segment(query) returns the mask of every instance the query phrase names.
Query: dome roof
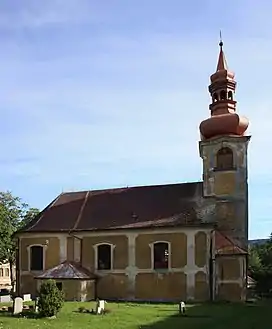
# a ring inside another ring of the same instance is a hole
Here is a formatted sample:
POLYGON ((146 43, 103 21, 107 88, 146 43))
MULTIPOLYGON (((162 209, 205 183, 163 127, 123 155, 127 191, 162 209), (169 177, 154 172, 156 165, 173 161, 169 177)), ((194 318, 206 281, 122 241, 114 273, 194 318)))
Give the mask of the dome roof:
POLYGON ((200 127, 199 127, 201 135, 203 139, 207 139, 218 136, 223 135, 232 135, 243 136, 248 127, 249 123, 248 119, 236 113, 228 113, 226 114, 216 115, 209 118, 201 122, 200 127))

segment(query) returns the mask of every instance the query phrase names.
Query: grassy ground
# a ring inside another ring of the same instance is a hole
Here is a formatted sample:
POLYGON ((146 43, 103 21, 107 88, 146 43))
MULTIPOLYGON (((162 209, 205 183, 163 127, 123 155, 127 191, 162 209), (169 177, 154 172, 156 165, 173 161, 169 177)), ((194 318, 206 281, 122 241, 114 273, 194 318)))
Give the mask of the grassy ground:
POLYGON ((14 329, 19 327, 21 329, 45 328, 68 329, 72 328, 81 329, 89 328, 96 329, 178 329, 228 329, 232 328, 243 329, 256 329, 260 327, 263 329, 271 329, 271 324, 270 315, 272 302, 262 302, 255 304, 245 304, 241 305, 231 304, 205 304, 188 306, 186 317, 178 315, 178 305, 172 305, 158 304, 156 305, 148 304, 110 303, 106 305, 111 312, 105 315, 100 316, 89 314, 79 313, 78 308, 82 306, 90 308, 94 308, 94 303, 74 303, 66 303, 61 312, 56 319, 45 319, 17 318, 4 313, 0 314, 0 329, 14 329))

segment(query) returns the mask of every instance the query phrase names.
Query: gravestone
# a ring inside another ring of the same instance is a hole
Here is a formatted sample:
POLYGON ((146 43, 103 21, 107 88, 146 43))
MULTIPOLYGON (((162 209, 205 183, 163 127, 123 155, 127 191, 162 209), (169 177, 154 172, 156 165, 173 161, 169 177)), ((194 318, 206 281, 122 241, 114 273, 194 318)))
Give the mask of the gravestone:
POLYGON ((31 296, 31 294, 24 294, 23 297, 23 301, 25 302, 32 301, 31 296))
POLYGON ((13 312, 14 316, 16 314, 20 314, 22 312, 23 308, 23 299, 20 297, 16 297, 14 300, 13 308, 13 312))
POLYGON ((35 312, 38 313, 38 305, 39 297, 36 297, 35 302, 35 312))
POLYGON ((186 306, 184 302, 183 301, 179 303, 179 313, 181 314, 185 314, 186 312, 186 306))
POLYGON ((105 301, 103 300, 97 300, 96 307, 96 314, 100 314, 104 313, 105 307, 105 301))
POLYGON ((5 296, 0 296, 0 303, 7 303, 11 302, 11 296, 9 295, 3 295, 5 296))

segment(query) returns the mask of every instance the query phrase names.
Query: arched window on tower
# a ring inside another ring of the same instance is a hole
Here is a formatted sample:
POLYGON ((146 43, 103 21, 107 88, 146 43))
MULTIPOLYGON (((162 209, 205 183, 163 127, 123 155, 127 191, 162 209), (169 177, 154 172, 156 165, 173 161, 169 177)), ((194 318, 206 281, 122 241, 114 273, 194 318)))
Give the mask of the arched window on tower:
POLYGON ((226 100, 226 91, 225 90, 221 90, 220 95, 220 100, 226 100))
POLYGON ((232 91, 228 91, 228 98, 229 100, 233 100, 233 92, 232 91))
POLYGON ((213 95, 212 100, 213 98, 213 102, 217 102, 218 100, 218 94, 215 92, 213 95))
POLYGON ((232 150, 228 147, 223 147, 217 152, 216 163, 216 169, 219 170, 227 170, 232 169, 234 168, 233 159, 233 154, 232 150))

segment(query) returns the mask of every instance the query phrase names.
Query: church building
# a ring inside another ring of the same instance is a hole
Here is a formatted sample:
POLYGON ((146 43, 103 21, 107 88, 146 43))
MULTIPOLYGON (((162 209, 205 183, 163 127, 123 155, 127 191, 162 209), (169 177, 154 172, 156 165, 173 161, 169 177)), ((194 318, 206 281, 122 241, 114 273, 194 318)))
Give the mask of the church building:
POLYGON ((66 300, 91 300, 95 298, 110 300, 161 301, 200 301, 217 300, 242 301, 246 299, 247 276, 248 212, 248 194, 247 151, 250 136, 245 135, 249 121, 237 113, 235 97, 236 83, 234 73, 228 69, 223 49, 223 43, 220 41, 220 50, 216 72, 211 75, 209 90, 211 96, 210 117, 200 123, 199 154, 203 164, 203 182, 182 183, 150 186, 144 186, 62 193, 54 200, 26 227, 17 233, 17 294, 30 293, 35 296, 42 281, 51 278, 56 280, 58 287, 64 291, 66 300))

